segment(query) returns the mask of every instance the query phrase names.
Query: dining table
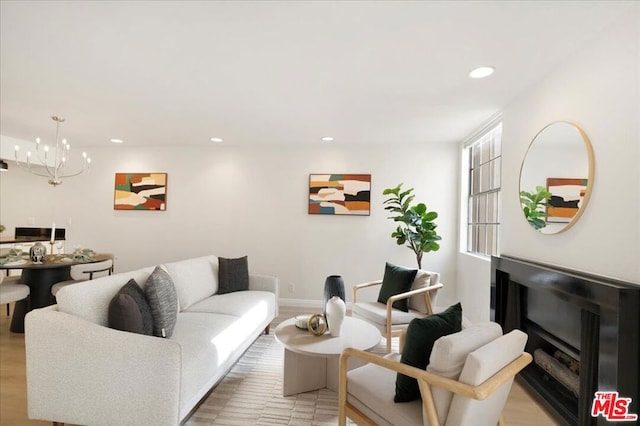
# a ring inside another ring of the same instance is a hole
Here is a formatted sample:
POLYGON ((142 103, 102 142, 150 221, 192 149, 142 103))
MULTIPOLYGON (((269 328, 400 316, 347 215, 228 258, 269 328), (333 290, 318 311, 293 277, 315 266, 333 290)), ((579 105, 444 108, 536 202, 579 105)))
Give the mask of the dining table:
POLYGON ((105 253, 100 253, 85 257, 75 257, 71 254, 46 255, 43 262, 38 263, 30 260, 28 255, 16 256, 0 259, 0 270, 22 270, 19 282, 28 285, 30 289, 30 294, 29 298, 16 302, 10 326, 11 333, 24 333, 24 320, 27 313, 31 310, 48 306, 55 304, 55 299, 51 293, 51 289, 54 284, 63 281, 71 280, 71 269, 72 265, 101 262, 113 258, 113 254, 105 253))

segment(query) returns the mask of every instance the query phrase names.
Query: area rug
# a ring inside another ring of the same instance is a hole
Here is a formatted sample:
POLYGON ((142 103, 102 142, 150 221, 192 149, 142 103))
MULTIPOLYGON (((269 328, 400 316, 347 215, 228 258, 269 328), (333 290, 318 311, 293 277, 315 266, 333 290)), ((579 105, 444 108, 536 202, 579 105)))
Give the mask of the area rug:
MULTIPOLYGON (((333 426, 338 423, 338 394, 328 389, 319 390, 286 397, 282 396, 282 375, 283 347, 274 339, 273 335, 261 335, 186 423, 185 426, 218 425, 288 425, 295 426, 322 425, 333 426)), ((379 345, 371 350, 375 353, 384 354, 384 338, 379 345)))

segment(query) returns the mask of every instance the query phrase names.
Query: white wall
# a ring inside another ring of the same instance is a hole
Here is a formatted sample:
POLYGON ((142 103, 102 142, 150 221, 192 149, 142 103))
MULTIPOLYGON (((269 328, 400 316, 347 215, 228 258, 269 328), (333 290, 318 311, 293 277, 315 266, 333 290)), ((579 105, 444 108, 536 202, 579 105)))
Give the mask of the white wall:
MULTIPOLYGON (((634 14, 618 24, 591 45, 580 50, 557 70, 521 95, 503 111, 502 209, 501 222, 501 253, 505 255, 552 264, 640 284, 640 5, 636 5, 634 14), (593 191, 586 210, 575 226, 560 234, 544 235, 534 231, 525 220, 520 209, 518 191, 520 166, 531 140, 545 125, 558 120, 574 121, 585 130, 593 145, 595 156, 595 178, 593 191)), ((489 318, 489 301, 490 270, 488 261, 461 254, 458 258, 458 295, 473 320, 489 318)))
MULTIPOLYGON (((50 226, 53 221, 67 228, 68 247, 78 244, 98 251, 116 253, 116 270, 124 271, 168 261, 209 254, 230 257, 248 255, 251 271, 280 276, 282 298, 321 300, 324 280, 330 274, 344 275, 349 300, 353 284, 381 278, 385 260, 414 267, 415 259, 409 249, 397 246, 390 234, 394 227, 382 207, 382 190, 401 182, 416 188, 417 199, 440 213, 438 229, 443 238, 442 250, 424 255, 423 267, 442 272, 443 281, 455 283, 457 160, 457 146, 448 144, 432 144, 421 147, 402 146, 347 147, 336 144, 307 147, 275 146, 253 148, 218 145, 146 149, 115 145, 100 149, 92 148, 93 168, 90 174, 68 179, 58 188, 49 187, 44 178, 31 176, 9 163, 10 171, 0 175, 0 219, 7 228, 3 236, 11 235, 15 226, 26 226, 28 217, 34 218, 36 226, 50 226), (308 179, 309 173, 346 173, 372 173, 372 211, 369 217, 307 215, 308 179), (167 212, 113 211, 114 172, 151 172, 168 172, 167 212), (288 291, 290 282, 296 285, 295 294, 288 291)), ((456 301, 454 284, 443 291, 442 303, 456 301)))

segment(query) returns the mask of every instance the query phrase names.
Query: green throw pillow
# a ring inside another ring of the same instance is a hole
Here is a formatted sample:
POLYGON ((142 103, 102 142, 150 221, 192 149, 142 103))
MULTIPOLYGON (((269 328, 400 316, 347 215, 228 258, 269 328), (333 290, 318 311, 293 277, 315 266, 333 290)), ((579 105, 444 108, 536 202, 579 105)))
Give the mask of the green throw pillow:
MULTIPOLYGON (((434 343, 440 337, 461 331, 462 313, 462 304, 458 303, 449 307, 443 312, 412 320, 408 326, 405 343, 402 353, 401 362, 423 370, 427 367, 434 343)), ((409 402, 420 398, 419 386, 416 379, 403 374, 397 373, 394 402, 409 402)))
MULTIPOLYGON (((389 297, 402 293, 410 291, 414 280, 418 270, 397 266, 387 262, 386 265, 382 284, 377 301, 381 303, 386 304, 389 297)), ((393 302, 392 307, 408 313, 408 299, 403 299, 393 302)))

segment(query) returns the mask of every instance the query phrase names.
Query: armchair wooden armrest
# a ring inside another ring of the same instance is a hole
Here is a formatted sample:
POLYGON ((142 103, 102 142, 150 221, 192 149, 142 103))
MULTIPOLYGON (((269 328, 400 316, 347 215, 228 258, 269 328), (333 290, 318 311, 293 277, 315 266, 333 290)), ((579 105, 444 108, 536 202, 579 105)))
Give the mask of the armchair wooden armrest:
POLYGON ((367 352, 348 347, 343 352, 340 358, 339 381, 339 425, 344 426, 346 422, 346 415, 348 410, 350 417, 359 424, 370 424, 370 420, 358 410, 347 403, 347 362, 349 357, 354 357, 406 375, 417 379, 422 397, 422 402, 428 416, 429 424, 435 426, 439 425, 437 414, 431 391, 431 386, 437 386, 468 398, 479 400, 484 400, 529 364, 532 360, 532 356, 525 351, 518 357, 480 385, 474 386, 443 377, 408 365, 367 352))
POLYGON ((383 284, 382 283, 382 279, 377 281, 369 282, 355 285, 353 288, 353 303, 356 303, 357 299, 357 291, 363 288, 374 286, 383 284))

